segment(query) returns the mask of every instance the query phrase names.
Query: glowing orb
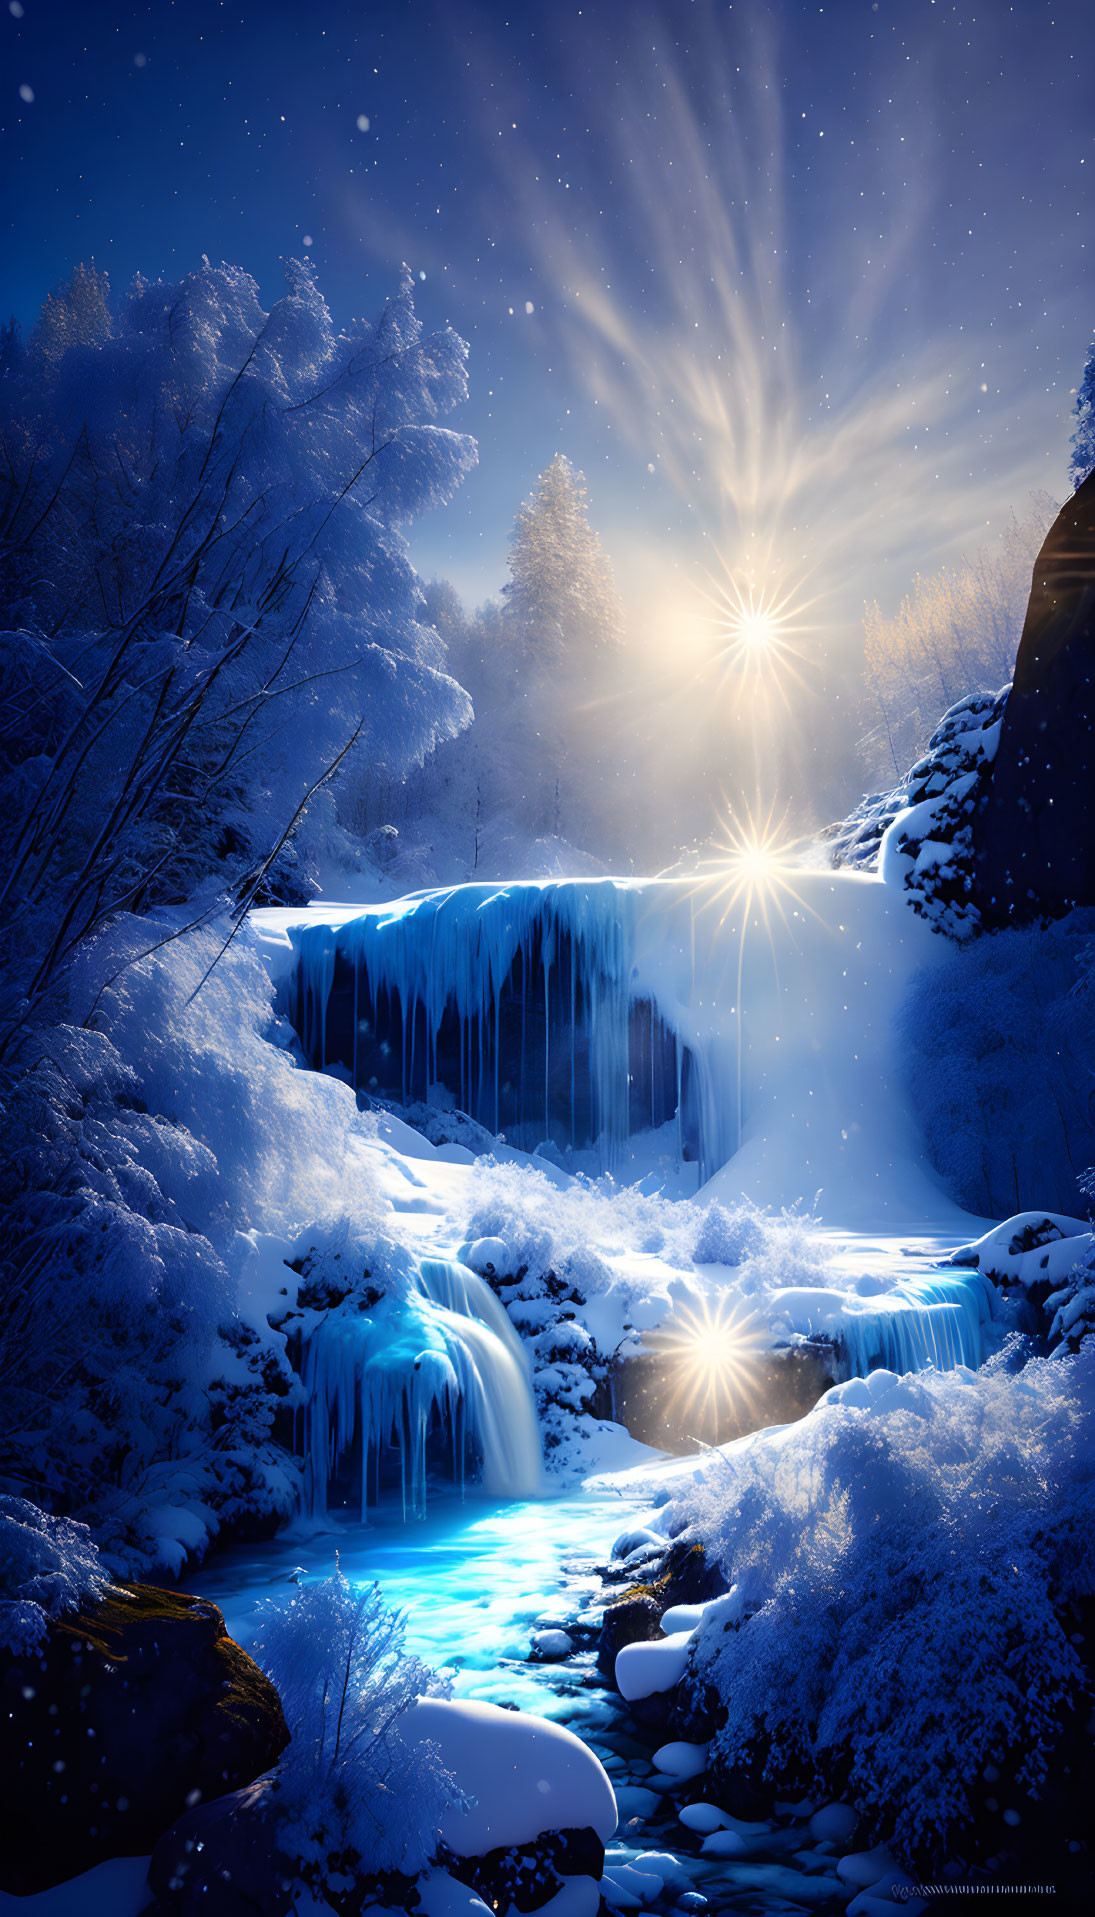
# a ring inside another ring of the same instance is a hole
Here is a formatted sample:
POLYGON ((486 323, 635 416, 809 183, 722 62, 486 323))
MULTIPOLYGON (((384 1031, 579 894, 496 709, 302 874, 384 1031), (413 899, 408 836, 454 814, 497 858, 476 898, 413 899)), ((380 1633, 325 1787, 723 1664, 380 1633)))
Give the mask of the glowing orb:
POLYGON ((769 610, 759 604, 755 609, 744 611, 731 629, 737 642, 748 649, 761 649, 779 641, 780 636, 780 626, 769 610))
POLYGON ((757 1356, 765 1337, 757 1321, 737 1306, 718 1299, 704 1302, 696 1311, 684 1307, 663 1329, 658 1342, 668 1362, 670 1378, 669 1409, 675 1417, 697 1425, 696 1437, 703 1442, 707 1426, 713 1443, 718 1444, 720 1428, 728 1418, 750 1404, 758 1392, 757 1356))
POLYGON ((802 668, 807 662, 797 642, 804 631, 803 618, 808 608, 799 588, 785 590, 770 583, 761 585, 723 565, 723 577, 708 576, 708 587, 702 590, 710 608, 708 617, 713 639, 715 661, 751 698, 775 696, 786 703, 789 687, 803 679, 802 668))

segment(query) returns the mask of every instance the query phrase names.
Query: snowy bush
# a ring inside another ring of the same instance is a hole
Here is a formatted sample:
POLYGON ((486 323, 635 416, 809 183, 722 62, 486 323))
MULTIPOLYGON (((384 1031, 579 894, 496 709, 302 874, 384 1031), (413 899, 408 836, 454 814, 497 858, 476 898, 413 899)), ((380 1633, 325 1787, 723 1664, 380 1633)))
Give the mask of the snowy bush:
POLYGON ((1095 1591, 1095 1353, 1032 1360, 1016 1374, 1007 1350, 979 1372, 926 1373, 899 1379, 885 1372, 835 1388, 800 1424, 733 1448, 673 1513, 677 1528, 687 1522, 738 1590, 741 1626, 709 1625, 695 1638, 694 1677, 716 1687, 725 1717, 713 1747, 718 1760, 843 1796, 911 1861, 941 1854, 982 1802, 986 1769, 995 1766, 1018 1801, 1036 1795, 1046 1776, 1047 1758, 1085 1677, 1070 1635, 1069 1607, 1095 1591))
POLYGON ((70 980, 72 1003, 94 1026, 60 1025, 41 1032, 10 1097, 4 1167, 6 1310, 0 1341, 7 1407, 0 1439, 0 1482, 92 1523, 110 1566, 140 1573, 200 1554, 221 1522, 288 1513, 297 1499, 301 1469, 275 1438, 275 1416, 295 1402, 283 1338, 272 1333, 261 1301, 241 1316, 241 1293, 258 1257, 253 1233, 284 1240, 286 1256, 299 1235, 352 1235, 376 1270, 385 1270, 384 1212, 364 1147, 375 1121, 359 1115, 349 1089, 299 1066, 273 1013, 271 981, 245 933, 192 997, 226 935, 216 926, 170 938, 171 922, 123 918, 87 946, 70 980))
POLYGON ((71 1520, 49 1516, 27 1500, 0 1495, 0 1647, 22 1654, 35 1649, 45 1636, 48 1621, 76 1609, 110 1589, 107 1574, 87 1527, 71 1520))
POLYGON ((443 1811, 462 1800, 459 1789, 429 1741, 404 1740, 400 1732, 407 1713, 420 1696, 448 1696, 451 1688, 405 1648, 403 1619, 385 1608, 376 1586, 359 1591, 337 1570, 331 1578, 302 1588, 286 1609, 269 1603, 254 1654, 278 1688, 292 1739, 275 1775, 279 1846, 319 1892, 332 1868, 351 1877, 388 1871, 417 1872, 436 1854, 443 1811))
POLYGON ((1091 1076, 1095 1063, 1095 913, 1080 910, 1053 924, 986 934, 948 955, 915 982, 902 1015, 907 1084, 929 1155, 960 1203, 976 1214, 1003 1217, 1037 1206, 1072 1214, 1078 1209, 1077 1172, 1095 1160, 1095 1118, 1091 1103, 1091 1076))

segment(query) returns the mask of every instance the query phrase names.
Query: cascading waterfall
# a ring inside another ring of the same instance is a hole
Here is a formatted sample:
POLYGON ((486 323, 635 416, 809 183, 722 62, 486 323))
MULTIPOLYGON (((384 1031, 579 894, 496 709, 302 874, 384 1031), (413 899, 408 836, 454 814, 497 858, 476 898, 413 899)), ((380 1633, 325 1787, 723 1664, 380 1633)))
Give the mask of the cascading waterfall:
POLYGON ((316 1520, 326 1515, 329 1478, 357 1440, 361 1448, 361 1515, 364 1522, 371 1479, 386 1448, 398 1450, 403 1514, 424 1515, 427 1490, 427 1443, 437 1423, 450 1436, 453 1476, 463 1489, 469 1454, 478 1464, 483 1488, 504 1500, 536 1496, 542 1489, 541 1448, 526 1354, 499 1301, 478 1274, 452 1261, 423 1259, 404 1293, 388 1295, 366 1314, 327 1314, 305 1340, 300 1367, 304 1390, 305 1516, 316 1520))
POLYGON ((899 1374, 933 1367, 939 1370, 979 1366, 984 1356, 984 1330, 992 1317, 993 1291, 990 1282, 978 1273, 916 1278, 859 1307, 845 1305, 839 1335, 850 1376, 866 1377, 873 1369, 885 1369, 899 1374))

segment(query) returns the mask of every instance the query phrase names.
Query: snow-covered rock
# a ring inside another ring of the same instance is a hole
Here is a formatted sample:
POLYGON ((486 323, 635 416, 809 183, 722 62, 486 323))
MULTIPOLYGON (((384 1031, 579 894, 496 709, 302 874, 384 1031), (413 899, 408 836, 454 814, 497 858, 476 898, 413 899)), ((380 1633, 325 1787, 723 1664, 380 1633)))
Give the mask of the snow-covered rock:
POLYGON ((623 1697, 630 1702, 673 1689, 685 1673, 693 1632, 686 1630, 654 1642, 639 1642, 626 1645, 616 1654, 615 1671, 616 1683, 623 1697))
POLYGON ((401 1734, 408 1744, 428 1740, 437 1745, 442 1760, 470 1801, 445 1812, 441 1828, 444 1840, 459 1857, 480 1856, 498 1848, 525 1844, 546 1832, 591 1828, 604 1844, 615 1834, 617 1807, 610 1781, 596 1756, 577 1736, 560 1724, 472 1700, 424 1698, 407 1714, 401 1734))
POLYGON ((918 914, 952 937, 962 940, 978 929, 981 917, 973 895, 973 816, 983 796, 998 745, 1009 686, 998 692, 971 694, 948 709, 930 739, 925 754, 891 791, 864 799, 848 818, 828 831, 830 864, 862 870, 878 869, 885 882, 905 891, 918 914))

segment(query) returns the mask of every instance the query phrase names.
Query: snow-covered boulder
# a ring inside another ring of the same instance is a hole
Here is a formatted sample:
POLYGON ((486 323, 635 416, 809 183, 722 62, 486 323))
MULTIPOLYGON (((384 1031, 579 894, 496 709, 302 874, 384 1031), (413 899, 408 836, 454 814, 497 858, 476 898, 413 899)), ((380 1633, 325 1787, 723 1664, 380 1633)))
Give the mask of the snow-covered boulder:
POLYGON ((617 1811, 611 1783, 594 1753, 564 1726, 475 1700, 422 1698, 408 1715, 401 1734, 408 1745, 429 1740, 437 1746, 445 1768, 453 1775, 469 1802, 446 1810, 441 1826, 443 1839, 458 1857, 481 1856, 495 1849, 527 1844, 546 1832, 591 1829, 604 1844, 615 1834, 617 1811))
POLYGON ((401 1735, 407 1744, 430 1742, 463 1793, 463 1801, 444 1811, 440 1835, 455 1858, 449 1869, 495 1912, 549 1906, 582 1917, 594 1917, 605 1849, 617 1826, 617 1805, 609 1778, 591 1750, 566 1727, 482 1702, 431 1697, 421 1699, 408 1715, 401 1735))
POLYGON ((997 747, 1010 687, 968 695, 948 709, 932 734, 924 754, 891 791, 866 797, 845 820, 827 829, 830 864, 865 871, 877 869, 887 882, 906 891, 915 910, 946 934, 962 940, 978 929, 980 918, 973 896, 973 818, 986 790, 997 747))
POLYGON ((907 802, 886 827, 879 845, 878 869, 885 883, 904 890, 917 913, 930 921, 935 929, 962 941, 980 928, 980 913, 973 894, 974 821, 999 744, 1001 726, 1010 690, 1007 686, 995 695, 975 693, 949 709, 929 742, 928 751, 907 776, 907 802))

